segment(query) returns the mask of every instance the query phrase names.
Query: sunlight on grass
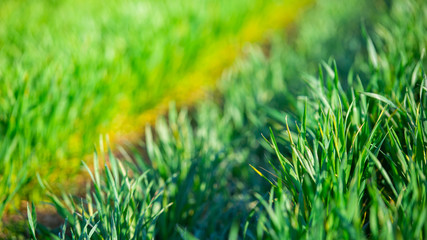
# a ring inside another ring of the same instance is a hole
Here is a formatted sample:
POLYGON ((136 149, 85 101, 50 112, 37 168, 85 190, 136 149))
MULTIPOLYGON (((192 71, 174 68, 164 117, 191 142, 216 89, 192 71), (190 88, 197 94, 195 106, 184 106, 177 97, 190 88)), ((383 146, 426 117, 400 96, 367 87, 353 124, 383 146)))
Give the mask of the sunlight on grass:
POLYGON ((249 41, 260 41, 267 31, 282 27, 292 19, 306 3, 295 2, 265 1, 222 0, 217 2, 185 0, 175 1, 128 1, 124 2, 110 1, 42 1, 38 2, 24 1, 4 1, 0 10, 0 42, 2 46, 0 53, 0 96, 0 131, 4 137, 0 141, 0 155, 3 159, 1 171, 0 185, 9 185, 4 196, 13 196, 15 189, 19 189, 19 195, 26 198, 37 199, 41 193, 32 190, 37 184, 34 177, 36 173, 55 181, 63 181, 74 176, 78 172, 80 159, 89 153, 99 134, 109 134, 112 142, 135 141, 141 134, 145 124, 152 123, 158 114, 164 113, 169 102, 174 100, 181 104, 190 104, 202 97, 205 88, 211 88, 225 67, 230 66, 239 53, 242 45, 249 41), (22 189, 19 182, 26 183, 22 189))

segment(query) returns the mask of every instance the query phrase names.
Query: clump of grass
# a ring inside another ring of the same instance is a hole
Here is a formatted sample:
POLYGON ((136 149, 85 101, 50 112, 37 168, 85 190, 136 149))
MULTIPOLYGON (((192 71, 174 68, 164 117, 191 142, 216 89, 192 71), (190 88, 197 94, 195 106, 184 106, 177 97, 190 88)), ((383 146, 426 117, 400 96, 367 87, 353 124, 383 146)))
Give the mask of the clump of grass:
POLYGON ((427 80, 424 55, 427 38, 420 30, 427 25, 424 13, 427 7, 422 1, 394 1, 390 15, 381 21, 373 33, 375 41, 367 38, 367 57, 356 62, 344 88, 336 65, 322 64, 318 78, 307 77, 307 84, 311 90, 305 99, 302 117, 295 126, 285 121, 284 132, 278 135, 271 133, 269 144, 276 153, 279 165, 273 164, 275 176, 261 174, 274 186, 268 199, 258 196, 265 212, 259 218, 257 238, 267 237, 273 239, 295 238, 386 239, 424 239, 427 235, 426 180, 427 157, 426 92, 427 80), (286 143, 278 144, 278 137, 286 143))
POLYGON ((92 180, 93 190, 89 190, 84 198, 77 199, 64 193, 61 197, 56 196, 45 181, 40 180, 43 188, 60 215, 65 219, 65 223, 58 233, 51 232, 46 228, 37 224, 36 218, 35 205, 32 206, 32 212, 28 206, 27 214, 32 237, 36 239, 37 235, 52 239, 152 239, 156 233, 155 225, 158 218, 164 210, 160 205, 160 199, 163 193, 161 189, 153 191, 153 182, 147 179, 147 172, 135 176, 129 168, 124 166, 122 162, 117 160, 110 152, 108 166, 107 162, 103 171, 99 170, 99 162, 98 157, 95 153, 94 160, 94 170, 92 171, 85 165, 92 180))

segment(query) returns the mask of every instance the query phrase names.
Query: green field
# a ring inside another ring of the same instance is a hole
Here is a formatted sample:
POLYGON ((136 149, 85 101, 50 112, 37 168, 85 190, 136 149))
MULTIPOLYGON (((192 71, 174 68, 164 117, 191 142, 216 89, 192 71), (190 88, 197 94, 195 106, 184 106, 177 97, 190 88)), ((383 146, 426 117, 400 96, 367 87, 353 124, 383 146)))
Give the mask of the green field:
POLYGON ((38 199, 41 193, 32 189, 38 186, 36 174, 51 181, 65 182, 79 171, 82 159, 91 153, 100 134, 108 134, 114 143, 139 137, 147 122, 152 121, 171 100, 190 102, 199 97, 197 91, 203 87, 210 87, 226 66, 231 64, 245 41, 259 41, 267 31, 284 25, 303 3, 284 3, 280 1, 245 1, 241 0, 225 1, 194 1, 190 0, 168 1, 16 1, 2 1, 0 9, 0 110, 0 177, 0 217, 7 202, 14 201, 16 206, 20 199, 38 199), (292 12, 287 16, 275 11, 286 8, 292 12))
POLYGON ((121 11, 141 11, 137 6, 114 2, 110 4, 45 1, 42 5, 10 1, 0 11, 9 20, 0 25, 0 41, 8 43, 2 50, 1 79, 2 107, 5 137, 1 140, 4 162, 0 190, 5 192, 1 207, 8 203, 16 188, 23 192, 19 199, 31 195, 26 210, 20 210, 28 222, 13 225, 6 222, 3 237, 50 239, 396 239, 427 239, 427 82, 425 53, 427 44, 427 2, 420 0, 362 1, 316 0, 300 16, 294 13, 304 5, 271 1, 247 2, 243 1, 204 1, 148 2, 150 24, 140 22, 141 15, 130 15, 121 11), (72 177, 80 170, 79 161, 71 159, 89 153, 95 144, 94 160, 80 157, 88 173, 86 192, 78 194, 61 181, 51 181, 63 177, 65 168, 72 177), (53 224, 43 219, 45 204, 37 202, 43 197, 65 221, 53 224), (152 108, 170 101, 167 114, 160 114, 152 125, 141 126, 149 114, 162 113, 152 108), (213 87, 201 98, 192 99, 191 94, 202 86, 213 87), (118 142, 121 129, 129 132, 123 137, 132 143, 118 142), (97 142, 98 133, 112 133, 111 141, 103 137, 97 142), (23 9, 21 18, 11 12, 19 6, 23 9), (66 12, 74 10, 73 18, 61 18, 66 12), (171 35, 170 29, 184 31, 183 35, 171 35), (142 133, 142 138, 133 138, 132 132, 142 133), (249 45, 243 43, 260 40, 264 41, 249 45), (110 46, 115 57, 108 58, 110 46), (189 25, 181 30, 184 18, 189 25))

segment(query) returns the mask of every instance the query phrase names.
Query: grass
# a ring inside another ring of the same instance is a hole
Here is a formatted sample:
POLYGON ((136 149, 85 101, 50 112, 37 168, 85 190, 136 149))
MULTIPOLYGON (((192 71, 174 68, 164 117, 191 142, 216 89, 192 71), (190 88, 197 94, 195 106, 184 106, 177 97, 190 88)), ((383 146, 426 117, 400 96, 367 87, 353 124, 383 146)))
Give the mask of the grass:
MULTIPOLYGON (((55 205, 62 210, 60 213, 66 220, 61 230, 58 235, 51 233, 45 228, 41 228, 46 237, 57 239, 65 238, 68 234, 72 239, 107 239, 111 238, 118 239, 139 239, 154 238, 155 223, 158 217, 164 210, 160 206, 159 199, 163 191, 157 191, 151 196, 151 190, 153 183, 147 179, 147 172, 135 177, 130 176, 121 163, 110 153, 109 158, 112 167, 105 166, 104 174, 100 174, 98 157, 95 155, 93 172, 86 166, 91 177, 94 190, 93 192, 88 192, 84 200, 78 202, 70 196, 63 196, 61 200, 55 196, 53 192, 45 181, 41 183, 43 188, 49 195, 55 205), (71 226, 67 231, 67 225, 71 226)), ((33 204, 31 212, 29 207, 27 207, 32 237, 36 239, 36 231, 37 225, 35 208, 33 204)))
POLYGON ((425 73, 426 62, 424 58, 427 36, 421 31, 427 24, 425 16, 426 4, 420 1, 394 1, 388 14, 376 24, 372 32, 368 32, 365 57, 358 59, 344 81, 334 62, 320 65, 318 77, 307 77, 306 82, 310 90, 303 103, 303 112, 296 124, 289 124, 286 118, 278 114, 276 120, 285 129, 277 133, 271 132, 270 139, 266 140, 277 155, 274 174, 258 173, 271 182, 273 188, 268 198, 257 195, 264 211, 258 218, 258 238, 280 239, 293 238, 362 239, 424 239, 427 233, 426 180, 427 153, 426 96, 427 77, 425 73))
MULTIPOLYGON (((129 211, 150 212, 154 205, 152 218, 146 218, 148 228, 139 228, 157 238, 210 239, 238 238, 255 239, 425 239, 427 234, 426 181, 427 150, 426 97, 427 85, 425 51, 427 36, 423 31, 427 25, 427 4, 420 0, 370 1, 327 1, 319 0, 305 16, 297 21, 294 36, 272 38, 269 48, 249 47, 244 59, 236 62, 235 68, 226 73, 218 86, 219 100, 215 96, 199 103, 190 112, 184 108, 179 111, 172 105, 167 118, 160 118, 153 127, 147 127, 145 140, 136 146, 127 146, 119 150, 121 162, 111 155, 106 161, 110 167, 94 176, 95 189, 88 189, 87 198, 50 195, 51 201, 61 215, 74 220, 67 224, 69 230, 55 230, 67 238, 84 239, 91 233, 96 237, 120 235, 118 229, 133 237, 135 220, 128 221, 129 211), (119 199, 133 199, 139 199, 142 208, 123 208, 119 199), (126 182, 136 183, 139 177, 145 179, 144 183, 135 185, 126 182), (140 190, 131 195, 132 186, 140 190), (153 201, 141 200, 148 196, 153 201)), ((42 237, 56 238, 34 219, 33 207, 28 207, 30 233, 42 237)))
POLYGON ((2 1, 0 12, 0 99, 0 170, 0 215, 10 201, 16 207, 21 199, 40 199, 40 191, 35 177, 37 173, 51 181, 65 182, 79 171, 80 159, 90 153, 99 134, 109 134, 113 144, 134 133, 138 138, 143 123, 154 118, 164 106, 164 102, 182 99, 203 86, 211 86, 217 75, 236 57, 241 44, 247 41, 258 41, 268 29, 281 27, 297 13, 296 9, 305 4, 293 2, 289 5, 279 1, 194 1, 190 0, 170 1, 49 1, 23 1, 2 1), (288 9, 288 14, 279 15, 283 9, 288 9))

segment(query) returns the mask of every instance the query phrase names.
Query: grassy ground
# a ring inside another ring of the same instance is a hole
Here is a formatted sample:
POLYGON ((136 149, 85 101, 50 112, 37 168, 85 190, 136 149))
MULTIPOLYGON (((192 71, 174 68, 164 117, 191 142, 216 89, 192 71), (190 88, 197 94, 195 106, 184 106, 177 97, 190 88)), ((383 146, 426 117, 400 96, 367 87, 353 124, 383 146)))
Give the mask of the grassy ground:
POLYGON ((9 201, 13 201, 17 205, 20 199, 41 199, 35 174, 39 174, 42 178, 65 183, 79 171, 81 158, 90 153, 100 133, 109 135, 113 143, 123 138, 128 139, 138 137, 143 125, 163 109, 166 102, 173 100, 196 99, 201 95, 197 91, 204 86, 211 86, 224 68, 232 63, 243 43, 247 41, 258 41, 270 29, 281 27, 293 17, 306 2, 284 3, 280 1, 244 1, 240 0, 226 1, 195 1, 191 0, 167 1, 36 1, 2 1, 0 11, 0 190, 0 217, 9 201))
POLYGON ((217 89, 221 100, 214 97, 198 103, 190 114, 186 109, 177 110, 171 105, 167 118, 159 118, 154 127, 147 127, 144 141, 137 146, 119 149, 119 158, 110 154, 104 157, 102 144, 90 172, 93 184, 84 198, 65 195, 59 196, 50 191, 50 183, 41 179, 42 185, 59 214, 67 219, 65 227, 51 230, 36 222, 35 206, 28 206, 29 236, 44 238, 99 239, 140 239, 156 237, 162 239, 324 239, 421 239, 427 238, 426 178, 427 156, 427 127, 426 123, 427 85, 425 51, 426 44, 427 4, 421 0, 357 1, 318 0, 313 8, 296 22, 294 36, 273 37, 269 46, 249 46, 244 60, 237 61, 234 68, 225 74, 217 89), (106 163, 104 170, 99 169, 106 163))

